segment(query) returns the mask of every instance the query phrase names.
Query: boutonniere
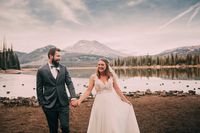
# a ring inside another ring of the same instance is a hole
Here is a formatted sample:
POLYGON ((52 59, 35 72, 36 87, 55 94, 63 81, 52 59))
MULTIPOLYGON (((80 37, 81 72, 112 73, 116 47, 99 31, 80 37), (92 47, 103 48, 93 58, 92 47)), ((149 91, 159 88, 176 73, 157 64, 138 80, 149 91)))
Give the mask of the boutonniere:
POLYGON ((60 71, 60 67, 58 67, 55 69, 59 72, 60 71))

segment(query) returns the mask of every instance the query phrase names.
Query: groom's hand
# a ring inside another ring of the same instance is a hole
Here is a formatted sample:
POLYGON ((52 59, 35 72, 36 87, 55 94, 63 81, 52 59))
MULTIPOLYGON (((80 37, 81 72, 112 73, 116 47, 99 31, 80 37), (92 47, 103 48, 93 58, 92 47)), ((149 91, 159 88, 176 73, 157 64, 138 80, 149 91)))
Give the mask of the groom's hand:
POLYGON ((71 100, 71 104, 74 108, 75 107, 78 105, 78 101, 76 100, 71 100))

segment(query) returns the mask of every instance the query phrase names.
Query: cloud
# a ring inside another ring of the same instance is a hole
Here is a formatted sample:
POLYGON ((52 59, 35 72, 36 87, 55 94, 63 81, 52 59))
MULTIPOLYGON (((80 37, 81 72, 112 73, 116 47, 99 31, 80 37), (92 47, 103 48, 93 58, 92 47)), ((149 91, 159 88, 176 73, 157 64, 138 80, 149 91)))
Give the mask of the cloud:
POLYGON ((55 8, 53 9, 59 13, 60 16, 61 14, 62 19, 69 21, 71 21, 77 24, 83 25, 82 24, 72 9, 62 0, 55 0, 57 1, 53 0, 44 0, 45 4, 46 3, 50 4, 55 8))
POLYGON ((89 13, 89 12, 85 4, 85 2, 84 4, 82 0, 67 0, 66 2, 68 3, 70 8, 74 10, 84 11, 85 12, 89 13))
POLYGON ((189 25, 194 18, 199 12, 200 10, 200 6, 196 8, 194 12, 190 18, 187 23, 189 25))
POLYGON ((22 0, 16 1, 12 0, 14 1, 1 1, 0 8, 0 18, 1 30, 4 29, 8 29, 6 30, 13 29, 19 29, 28 25, 33 25, 41 23, 41 21, 36 19, 29 15, 26 9, 27 1, 22 0))
POLYGON ((113 48, 126 49, 130 53, 133 51, 138 53, 157 52, 162 48, 171 47, 172 45, 177 46, 189 40, 199 40, 199 29, 198 25, 200 21, 198 12, 200 8, 196 7, 188 13, 183 11, 189 10, 190 5, 195 5, 197 0, 173 0, 169 1, 157 0, 57 0, 0 0, 0 40, 5 33, 7 40, 12 42, 14 46, 20 50, 26 51, 30 51, 36 48, 49 44, 57 45, 61 48, 73 44, 79 40, 85 39, 92 40, 96 40, 111 46, 113 48), (188 21, 188 23, 193 22, 191 27, 183 28, 182 21, 176 21, 180 19, 188 21), (167 30, 155 31, 162 23, 166 24, 167 30), (170 24, 177 22, 172 27, 168 27, 170 24), (181 15, 176 18, 176 15, 181 15), (31 46, 27 46, 28 43, 31 46))
POLYGON ((134 6, 144 1, 145 0, 128 0, 127 5, 130 6, 134 6))
POLYGON ((19 1, 11 0, 3 0, 1 1, 0 2, 0 24, 4 26, 5 27, 15 28, 16 26, 19 27, 27 27, 31 26, 32 27, 36 26, 37 27, 48 26, 52 26, 55 24, 71 24, 84 25, 80 17, 81 16, 86 15, 84 16, 90 17, 90 15, 89 11, 83 1, 79 0, 33 0, 35 1, 29 0, 17 0, 19 1))
POLYGON ((185 11, 179 14, 175 17, 173 18, 169 21, 164 24, 165 25, 160 26, 159 30, 161 30, 167 27, 168 26, 182 17, 192 11, 196 8, 197 8, 197 9, 194 13, 189 20, 189 24, 190 23, 194 16, 198 13, 195 12, 198 11, 199 6, 200 8, 200 2, 196 3, 195 5, 193 5, 190 7, 185 11))

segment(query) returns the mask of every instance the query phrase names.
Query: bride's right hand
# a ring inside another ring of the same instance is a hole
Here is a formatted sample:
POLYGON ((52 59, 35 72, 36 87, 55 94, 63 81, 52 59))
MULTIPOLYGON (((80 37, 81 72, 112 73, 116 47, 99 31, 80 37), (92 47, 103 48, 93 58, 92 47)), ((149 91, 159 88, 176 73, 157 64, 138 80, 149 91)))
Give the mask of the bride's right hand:
POLYGON ((132 105, 132 103, 128 100, 122 100, 125 102, 129 104, 130 105, 132 105))

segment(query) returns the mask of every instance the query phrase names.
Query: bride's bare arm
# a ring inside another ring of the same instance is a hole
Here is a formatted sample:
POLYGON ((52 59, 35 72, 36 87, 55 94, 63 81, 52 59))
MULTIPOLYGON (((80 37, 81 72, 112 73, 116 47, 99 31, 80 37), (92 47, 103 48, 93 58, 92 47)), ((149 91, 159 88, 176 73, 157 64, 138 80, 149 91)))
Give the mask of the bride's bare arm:
POLYGON ((131 103, 124 95, 120 89, 118 85, 114 79, 113 81, 113 86, 115 90, 118 95, 122 100, 123 101, 129 103, 127 104, 131 104, 131 103))
POLYGON ((83 100, 87 98, 90 94, 92 90, 94 87, 94 76, 92 75, 89 80, 89 84, 87 89, 84 93, 78 100, 78 105, 80 105, 83 100))

